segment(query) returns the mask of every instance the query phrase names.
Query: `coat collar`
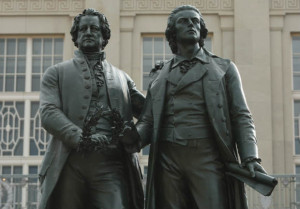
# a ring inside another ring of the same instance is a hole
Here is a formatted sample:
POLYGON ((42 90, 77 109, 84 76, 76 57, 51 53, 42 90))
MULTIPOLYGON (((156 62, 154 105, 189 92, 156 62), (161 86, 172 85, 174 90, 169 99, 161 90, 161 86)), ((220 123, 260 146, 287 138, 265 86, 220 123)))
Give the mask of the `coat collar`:
MULTIPOLYGON (((88 61, 87 60, 87 57, 83 52, 79 50, 75 50, 74 52, 74 56, 77 61, 81 63, 84 62, 88 61)), ((105 61, 106 59, 106 55, 104 51, 100 52, 100 60, 98 61, 105 61)))
POLYGON ((180 64, 180 63, 184 61, 188 61, 193 59, 197 59, 201 61, 203 63, 208 64, 210 62, 210 58, 209 57, 205 52, 203 49, 204 48, 200 48, 196 54, 190 59, 188 59, 182 56, 178 55, 175 54, 173 60, 173 64, 171 68, 173 69, 174 68, 180 64))

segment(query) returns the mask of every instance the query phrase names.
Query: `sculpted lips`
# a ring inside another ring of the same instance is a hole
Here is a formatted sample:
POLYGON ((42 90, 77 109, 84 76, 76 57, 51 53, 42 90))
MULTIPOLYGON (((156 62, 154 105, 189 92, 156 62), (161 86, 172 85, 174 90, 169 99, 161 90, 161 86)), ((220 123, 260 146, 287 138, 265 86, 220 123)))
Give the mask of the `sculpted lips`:
POLYGON ((196 30, 194 29, 190 29, 186 32, 191 32, 196 33, 196 30))

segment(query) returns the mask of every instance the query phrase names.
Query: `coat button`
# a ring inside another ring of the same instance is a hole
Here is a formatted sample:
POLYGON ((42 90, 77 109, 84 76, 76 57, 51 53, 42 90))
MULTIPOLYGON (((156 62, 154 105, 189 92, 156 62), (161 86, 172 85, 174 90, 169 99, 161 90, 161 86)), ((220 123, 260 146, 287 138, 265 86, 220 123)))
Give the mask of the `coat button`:
POLYGON ((90 89, 92 87, 90 85, 86 85, 85 87, 86 89, 90 89))
POLYGON ((83 72, 87 71, 87 68, 83 68, 82 71, 85 71, 83 72))
POLYGON ((86 62, 83 60, 79 62, 82 64, 84 64, 86 62))
POLYGON ((90 76, 86 75, 84 78, 88 80, 89 78, 90 80, 90 76))
POLYGON ((89 99, 90 98, 87 94, 86 96, 85 94, 84 99, 89 99))
POLYGON ((221 108, 224 106, 222 104, 218 104, 218 107, 221 108))
POLYGON ((222 122, 226 122, 226 117, 223 117, 222 120, 222 122))

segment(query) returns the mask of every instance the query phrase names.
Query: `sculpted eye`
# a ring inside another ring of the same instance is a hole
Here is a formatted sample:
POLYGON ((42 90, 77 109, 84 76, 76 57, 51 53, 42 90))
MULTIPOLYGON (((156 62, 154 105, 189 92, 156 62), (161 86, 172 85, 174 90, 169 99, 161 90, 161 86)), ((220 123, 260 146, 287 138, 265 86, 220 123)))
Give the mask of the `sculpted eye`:
POLYGON ((79 31, 83 32, 83 31, 87 30, 83 27, 78 29, 80 30, 79 31))
POLYGON ((91 30, 95 31, 99 31, 101 29, 99 27, 93 26, 92 25, 91 30))
POLYGON ((194 18, 193 21, 193 23, 200 23, 200 20, 198 18, 194 18))

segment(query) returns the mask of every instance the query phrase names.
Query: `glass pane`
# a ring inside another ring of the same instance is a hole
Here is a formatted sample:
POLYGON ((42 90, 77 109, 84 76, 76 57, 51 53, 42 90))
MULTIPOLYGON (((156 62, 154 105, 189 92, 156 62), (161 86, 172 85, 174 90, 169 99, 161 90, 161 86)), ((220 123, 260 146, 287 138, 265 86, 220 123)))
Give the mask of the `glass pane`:
POLYGON ((29 174, 38 174, 38 166, 29 166, 29 174))
POLYGON ((26 39, 18 39, 18 55, 25 55, 26 53, 26 39))
POLYGON ((160 38, 154 38, 154 53, 157 54, 157 53, 161 54, 165 53, 163 51, 163 39, 162 37, 160 38))
POLYGON ((15 55, 16 47, 16 39, 7 39, 7 55, 15 55))
POLYGON ((2 174, 12 174, 11 171, 11 166, 2 166, 2 174))
POLYGON ((25 91, 25 75, 20 75, 22 76, 17 76, 17 87, 16 91, 25 91))
POLYGON ((293 82, 294 90, 300 90, 300 74, 296 75, 298 74, 294 74, 293 78, 293 82))
POLYGON ((143 72, 150 72, 153 67, 152 62, 152 56, 145 55, 143 58, 143 72))
POLYGON ((210 36, 209 38, 208 36, 205 40, 204 46, 208 51, 212 51, 212 44, 210 36))
POLYGON ((31 139, 30 142, 30 155, 33 156, 39 155, 38 154, 38 149, 36 145, 34 140, 31 139))
POLYGON ((300 133, 299 126, 300 115, 299 118, 295 118, 294 123, 294 128, 295 134, 294 132, 295 137, 299 137, 299 131, 300 133))
MULTIPOLYGON (((3 78, 4 77, 0 76, 0 91, 3 91, 3 78)), ((0 121, 0 123, 1 123, 1 122, 0 121)))
POLYGON ((24 109, 25 105, 24 102, 16 102, 16 108, 18 112, 18 115, 22 118, 24 118, 24 109))
POLYGON ((14 91, 14 76, 6 76, 5 81, 6 79, 5 86, 5 91, 14 91))
POLYGON ((171 47, 170 49, 169 43, 166 39, 165 41, 165 53, 168 54, 172 54, 171 47))
POLYGON ((26 65, 26 58, 24 57, 18 57, 17 60, 17 73, 25 73, 26 65))
POLYGON ((152 52, 152 38, 150 37, 144 37, 143 40, 143 54, 152 54, 153 50, 152 52))
POLYGON ((15 73, 15 57, 7 57, 6 60, 6 72, 9 73, 15 73))
POLYGON ((147 175, 148 171, 148 166, 144 166, 144 175, 147 175))
POLYGON ((46 69, 52 65, 52 57, 46 56, 48 57, 43 57, 43 71, 44 73, 46 69))
POLYGON ((300 53, 300 36, 294 36, 292 41, 293 49, 293 53, 300 53))
POLYGON ((145 147, 144 147, 142 151, 142 154, 145 155, 149 155, 150 145, 149 145, 145 147))
POLYGON ((31 118, 34 118, 37 112, 38 112, 39 106, 39 102, 31 102, 31 118))
POLYGON ((32 60, 32 72, 35 73, 40 73, 41 71, 41 57, 33 57, 32 60))
POLYGON ((13 169, 13 174, 22 174, 22 166, 14 166, 13 169))
POLYGON ((57 55, 62 55, 63 53, 63 39, 61 38, 56 38, 54 41, 54 54, 57 55))
POLYGON ((1 75, 4 71, 4 57, 0 57, 0 73, 1 75))
POLYGON ((4 55, 5 39, 4 41, 4 39, 0 39, 0 55, 4 55))
POLYGON ((293 59, 293 71, 300 72, 300 55, 296 56, 294 54, 293 59))
POLYGON ((51 55, 52 53, 52 39, 46 38, 48 39, 44 39, 43 46, 43 54, 46 55, 51 55))
POLYGON ((33 39, 33 54, 36 55, 40 55, 41 53, 41 39, 33 39))
POLYGON ((300 101, 294 101, 294 116, 296 117, 300 117, 300 101))
POLYGON ((32 78, 32 91, 39 91, 40 89, 40 75, 33 75, 32 78))

